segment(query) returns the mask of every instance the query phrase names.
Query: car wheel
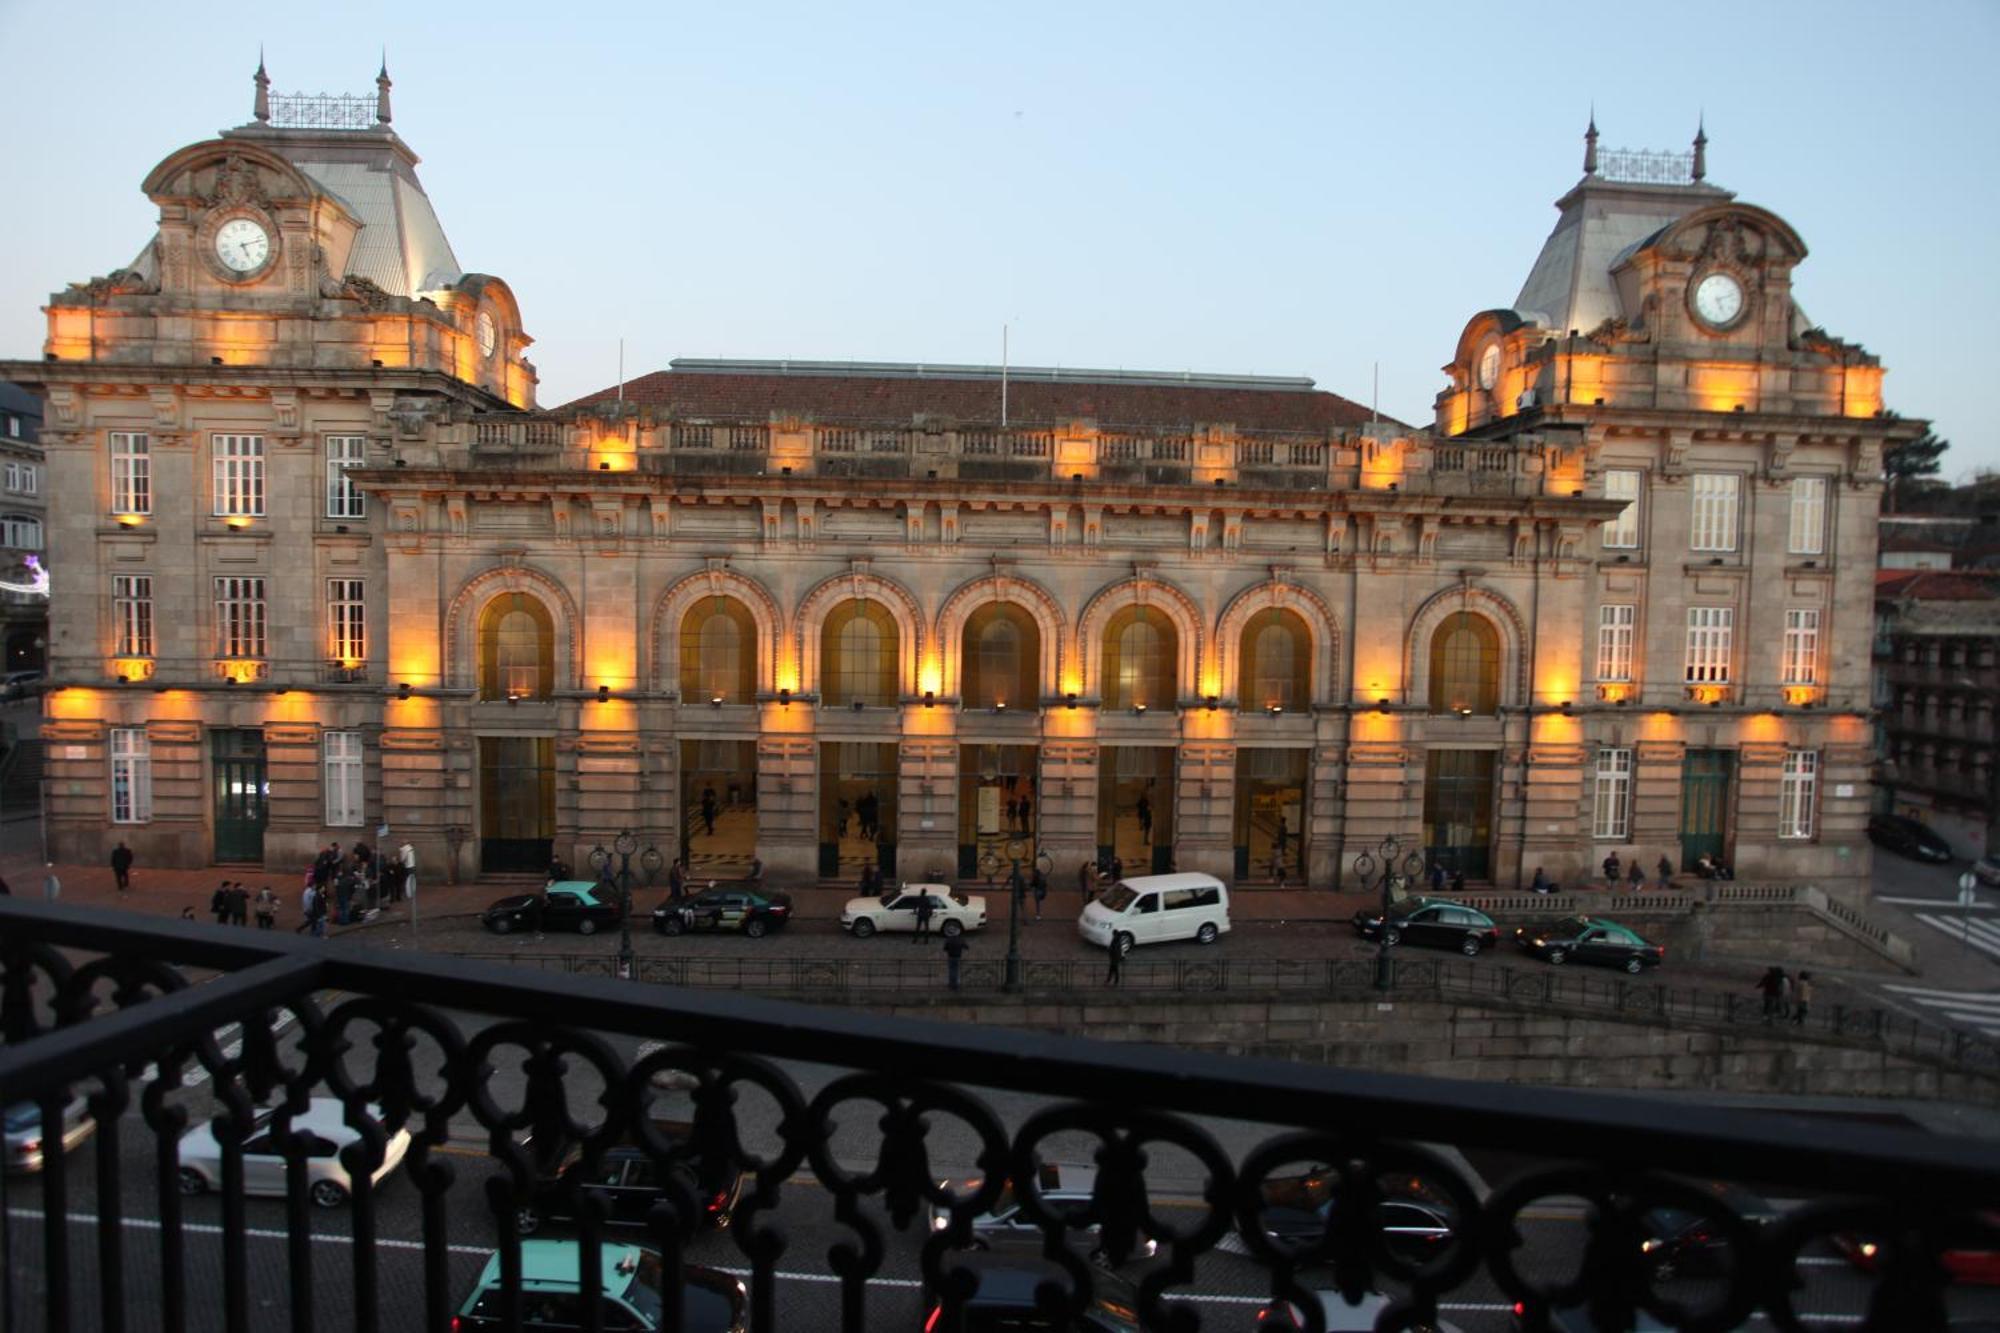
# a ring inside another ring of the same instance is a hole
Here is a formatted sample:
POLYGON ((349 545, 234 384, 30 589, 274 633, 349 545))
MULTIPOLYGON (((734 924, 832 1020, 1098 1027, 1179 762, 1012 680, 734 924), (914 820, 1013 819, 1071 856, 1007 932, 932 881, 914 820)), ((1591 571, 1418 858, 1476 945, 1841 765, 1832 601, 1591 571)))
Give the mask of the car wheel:
POLYGON ((1635 955, 1628 958, 1623 969, 1629 974, 1636 975, 1643 971, 1644 962, 1639 956, 1635 955))
POLYGON ((756 939, 764 937, 768 930, 768 924, 761 918, 752 918, 746 922, 744 932, 749 938, 756 939))
POLYGON ((206 1179, 197 1171, 189 1167, 181 1167, 179 1174, 179 1185, 181 1194, 185 1196, 195 1196, 205 1193, 208 1187, 206 1179))
POLYGON ((1214 923, 1208 922, 1203 924, 1199 927, 1196 937, 1197 944, 1205 945, 1211 945, 1215 943, 1219 935, 1219 931, 1214 923))
POLYGON ((542 1220, 538 1210, 531 1206, 524 1205, 516 1209, 516 1228, 519 1235, 524 1237, 532 1235, 539 1229, 542 1220))
POLYGON ((578 922, 577 929, 579 934, 588 936, 596 932, 597 926, 594 920, 586 918, 578 922))
POLYGON ((504 935, 510 933, 513 928, 513 922, 506 918, 501 918, 491 922, 491 928, 495 934, 504 935))
POLYGON ((1482 941, 1477 937, 1468 936, 1462 943, 1460 947, 1462 954, 1467 957, 1477 957, 1482 951, 1482 941))
POLYGON ((863 917, 856 920, 851 927, 851 934, 858 939, 865 939, 871 937, 876 931, 876 927, 871 919, 863 917))
POLYGON ((685 919, 676 912, 666 917, 660 926, 661 932, 669 936, 677 936, 683 933, 686 927, 685 919))
POLYGON ((1114 936, 1114 947, 1121 958, 1129 955, 1134 945, 1133 935, 1121 932, 1114 936))
POLYGON ((309 1197, 314 1205, 321 1208, 335 1208, 345 1203, 347 1199, 347 1190, 335 1181, 323 1179, 313 1182, 309 1190, 309 1197))
POLYGON ((1399 944, 1401 939, 1401 933, 1399 929, 1393 928, 1387 928, 1384 932, 1384 937, 1387 943, 1392 946, 1399 944))
POLYGON ((1544 956, 1545 961, 1552 965, 1562 965, 1566 959, 1566 951, 1560 948, 1548 949, 1544 956))
POLYGON ((955 920, 945 921, 938 932, 945 938, 957 937, 963 933, 964 928, 961 922, 955 920))

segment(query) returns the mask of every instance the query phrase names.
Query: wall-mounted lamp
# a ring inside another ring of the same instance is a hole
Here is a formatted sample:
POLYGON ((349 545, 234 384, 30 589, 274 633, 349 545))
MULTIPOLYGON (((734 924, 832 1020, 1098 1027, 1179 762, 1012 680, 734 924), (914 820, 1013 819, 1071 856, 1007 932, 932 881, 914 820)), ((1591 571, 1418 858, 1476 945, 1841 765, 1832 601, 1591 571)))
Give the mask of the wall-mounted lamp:
POLYGON ((1074 692, 1068 692, 1065 696, 1065 704, 1067 709, 1074 710, 1078 707, 1078 695, 1074 692))
POLYGON ((1282 705, 1275 703, 1267 705, 1267 711, 1270 716, 1274 718, 1279 716, 1283 713, 1283 709, 1282 705))
POLYGON ((1205 711, 1212 713, 1217 710, 1219 702, 1219 696, 1211 694, 1205 698, 1205 711))
POLYGON ((996 700, 994 707, 994 711, 996 714, 1005 712, 1007 708, 1007 703, 1003 700, 996 700))
POLYGON ((610 690, 608 685, 601 683, 597 688, 596 698, 598 702, 602 703, 610 701, 610 690))
POLYGON ((219 356, 210 356, 210 364, 213 366, 220 366, 224 364, 223 358, 219 356))
POLYGON ((1558 705, 1562 713, 1567 714, 1571 713, 1572 707, 1572 701, 1568 699, 1563 699, 1558 705))
POLYGON ((721 708, 723 701, 723 695, 719 693, 711 695, 709 702, 713 708, 721 708))
POLYGON ((1399 484, 1395 482, 1390 482, 1387 487, 1388 491, 1393 493, 1399 491, 1399 484))
POLYGON ((1468 707, 1461 707, 1456 710, 1461 719, 1469 719, 1473 710, 1468 707))
POLYGON ((1571 498, 1580 498, 1584 495, 1584 491, 1580 488, 1571 490, 1571 498))
POLYGON ((289 687, 281 685, 276 687, 275 694, 282 697, 289 693, 289 687))
POLYGON ((789 688, 781 688, 778 692, 778 699, 782 708, 789 708, 792 696, 789 688))
POLYGON ((935 707, 935 692, 928 690, 923 693, 923 706, 927 709, 935 707))
POLYGON ((1379 714, 1388 715, 1391 710, 1391 701, 1386 697, 1377 698, 1376 705, 1376 710, 1379 714))
POLYGON ((379 359, 373 359, 371 362, 371 366, 376 369, 380 369, 384 367, 384 362, 379 359))
POLYGON ((781 468, 781 476, 788 477, 792 475, 792 468, 788 466, 781 468))
POLYGON ((852 710, 857 713, 862 712, 865 706, 864 700, 859 699, 852 700, 852 710))
POLYGON ((507 693, 507 702, 510 706, 514 706, 518 705, 521 696, 513 692, 507 693))
POLYGON ((598 470, 603 471, 607 471, 611 470, 611 464, 607 461, 600 461, 598 465, 598 470))
POLYGON ((406 681, 398 684, 397 698, 399 701, 403 700, 407 700, 411 697, 412 687, 410 683, 406 681))
POLYGON ((1134 703, 1134 710, 1135 714, 1142 715, 1147 711, 1147 704, 1143 702, 1134 703))
POLYGON ((223 677, 226 685, 232 687, 240 683, 234 674, 230 674, 223 677))

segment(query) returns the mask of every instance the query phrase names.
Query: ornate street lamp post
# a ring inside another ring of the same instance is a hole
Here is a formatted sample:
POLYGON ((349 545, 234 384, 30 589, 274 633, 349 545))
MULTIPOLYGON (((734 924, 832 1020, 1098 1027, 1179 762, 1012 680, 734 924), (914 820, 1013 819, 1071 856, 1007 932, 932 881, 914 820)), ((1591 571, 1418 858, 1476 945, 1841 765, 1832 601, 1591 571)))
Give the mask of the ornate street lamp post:
MULTIPOLYGON (((598 873, 598 883, 616 888, 620 908, 620 944, 618 962, 619 974, 629 980, 637 980, 634 953, 630 929, 632 906, 632 856, 638 849, 638 839, 628 830, 622 830, 613 840, 613 849, 619 858, 619 867, 614 876, 610 868, 611 854, 601 844, 593 848, 588 858, 590 864, 598 873)), ((657 859, 657 852, 649 848, 649 854, 657 859)))
POLYGON ((1413 849, 1405 856, 1398 838, 1391 834, 1381 842, 1373 855, 1365 851, 1355 858, 1354 871, 1364 886, 1380 870, 1381 917, 1375 979, 1376 989, 1384 991, 1391 989, 1393 976, 1389 937, 1389 923, 1392 890, 1398 879, 1411 880, 1422 872, 1424 863, 1423 852, 1413 849))
MULTIPOLYGON (((1025 891, 1025 884, 1021 870, 1027 844, 1021 839, 1010 839, 1006 846, 1006 859, 1012 864, 1008 884, 1010 901, 1009 934, 1002 990, 1007 993, 1017 993, 1021 988, 1021 956, 1019 946, 1019 926, 1025 891)), ((1001 858, 991 851, 981 859, 990 891, 1001 858)), ((1033 861, 1047 876, 1054 863, 1045 853, 1037 853, 1033 861)))

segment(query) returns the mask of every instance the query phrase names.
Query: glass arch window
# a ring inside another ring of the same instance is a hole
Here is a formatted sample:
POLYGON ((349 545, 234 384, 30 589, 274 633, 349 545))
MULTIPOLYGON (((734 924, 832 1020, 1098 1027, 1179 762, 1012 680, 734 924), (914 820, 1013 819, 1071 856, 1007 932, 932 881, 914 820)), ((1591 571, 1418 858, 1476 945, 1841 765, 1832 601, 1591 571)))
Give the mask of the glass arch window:
POLYGON ((1129 606, 1112 616, 1106 627, 1102 651, 1102 703, 1105 708, 1170 707, 1177 703, 1176 674, 1178 638, 1174 625, 1162 610, 1145 606, 1129 606))
POLYGON ((1298 710, 1306 707, 1311 701, 1310 633, 1303 619, 1294 611, 1273 607, 1254 614, 1244 627, 1240 649, 1239 706, 1247 708, 1298 710))
POLYGON ((1000 704, 1031 708, 1039 705, 1039 667, 1041 655, 1039 627, 1026 608, 1014 603, 994 602, 980 607, 967 619, 963 636, 961 666, 961 698, 967 707, 990 708, 1000 704))
POLYGON ((879 602, 852 600, 840 604, 828 616, 822 629, 821 652, 822 696, 826 705, 845 707, 857 703, 872 706, 892 706, 899 698, 899 638, 897 624, 886 606, 879 602))
POLYGON ((757 675, 757 634, 755 622, 747 606, 733 597, 717 596, 700 600, 685 613, 680 628, 680 691, 684 702, 695 703, 719 699, 728 703, 749 703, 755 699, 757 675))
POLYGON ((1492 624, 1483 617, 1460 611, 1448 617, 1434 632, 1430 648, 1430 710, 1434 713, 1461 712, 1492 714, 1499 710, 1499 637, 1492 624))
POLYGON ((548 609, 534 596, 517 592, 504 594, 487 603, 479 620, 478 649, 481 699, 494 700, 513 698, 546 699, 552 695, 554 683, 554 624, 548 609))

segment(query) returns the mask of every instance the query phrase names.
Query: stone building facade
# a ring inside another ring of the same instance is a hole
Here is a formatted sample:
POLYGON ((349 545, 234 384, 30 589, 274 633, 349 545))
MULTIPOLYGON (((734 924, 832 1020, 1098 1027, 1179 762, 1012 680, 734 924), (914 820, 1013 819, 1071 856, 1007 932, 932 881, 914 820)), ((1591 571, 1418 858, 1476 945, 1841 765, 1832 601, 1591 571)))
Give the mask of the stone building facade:
POLYGON ((14 385, 0 381, 0 677, 42 670, 45 665, 48 601, 46 591, 40 589, 46 564, 46 475, 40 442, 41 401, 14 385))
POLYGON ((1790 291, 1805 246, 1782 220, 1703 183, 1699 147, 1675 184, 1635 184, 1590 158, 1514 308, 1479 313, 1460 336, 1431 428, 1388 423, 1304 380, 962 367, 689 361, 556 410, 537 410, 519 310, 502 281, 459 271, 388 117, 386 74, 375 110, 346 128, 288 129, 267 117, 171 155, 147 180, 161 232, 134 266, 53 298, 46 361, 3 368, 46 393, 58 576, 48 720, 51 838, 60 856, 94 859, 119 836, 153 862, 300 861, 328 839, 388 835, 472 873, 572 861, 622 828, 721 874, 760 854, 774 880, 851 876, 869 859, 898 874, 978 875, 1043 852, 1065 878, 1087 857, 1332 886, 1389 834, 1476 880, 1578 879, 1606 853, 1727 858, 1742 873, 1846 882, 1866 875, 1869 625, 1865 617, 1883 453, 1922 425, 1883 416, 1875 358, 1805 325, 1790 291), (142 443, 151 495, 135 513, 131 468, 142 443))

